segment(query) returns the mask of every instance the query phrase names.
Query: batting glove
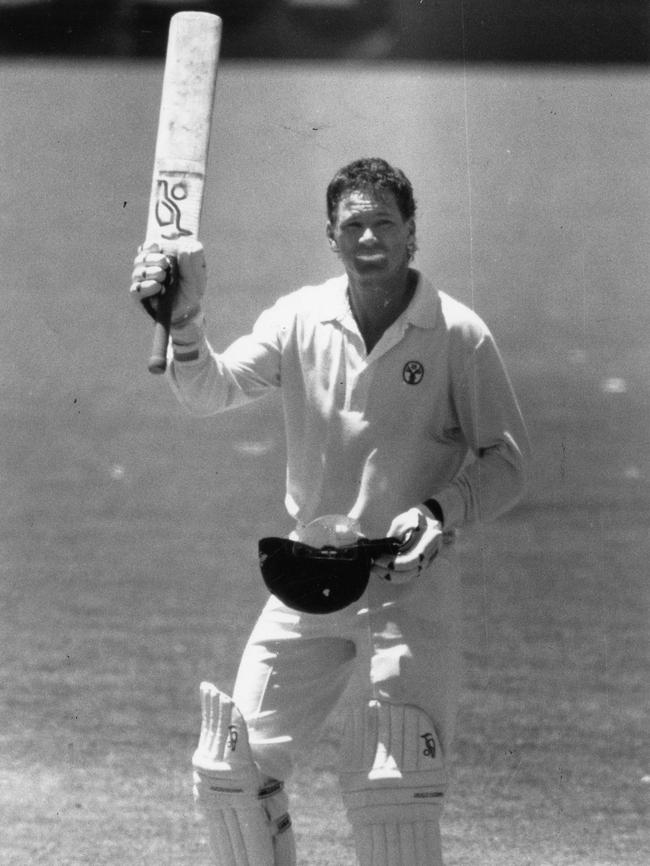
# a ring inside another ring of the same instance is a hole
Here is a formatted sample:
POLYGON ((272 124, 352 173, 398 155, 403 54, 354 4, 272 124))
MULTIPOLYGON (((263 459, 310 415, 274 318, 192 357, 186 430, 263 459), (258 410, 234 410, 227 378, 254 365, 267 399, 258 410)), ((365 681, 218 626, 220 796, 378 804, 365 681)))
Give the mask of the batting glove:
POLYGON ((393 558, 384 556, 376 559, 371 572, 386 581, 397 584, 407 583, 415 578, 432 563, 441 548, 443 540, 443 525, 425 505, 419 505, 395 517, 388 531, 388 536, 403 540, 398 554, 393 558))
POLYGON ((177 251, 173 257, 163 251, 158 244, 145 242, 139 249, 134 261, 130 291, 131 295, 136 298, 150 315, 155 316, 159 294, 167 289, 166 285, 170 269, 174 268, 175 281, 171 289, 174 293, 171 320, 171 328, 179 327, 199 314, 207 283, 206 266, 203 247, 198 241, 191 239, 178 242, 177 251))

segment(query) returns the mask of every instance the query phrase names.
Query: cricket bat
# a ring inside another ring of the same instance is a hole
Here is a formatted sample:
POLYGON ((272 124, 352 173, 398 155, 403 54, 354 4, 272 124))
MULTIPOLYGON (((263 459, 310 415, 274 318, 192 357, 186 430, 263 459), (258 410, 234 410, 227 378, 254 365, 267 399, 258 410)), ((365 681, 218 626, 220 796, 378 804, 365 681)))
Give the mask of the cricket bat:
POLYGON ((157 242, 161 250, 173 258, 164 292, 159 295, 152 349, 148 366, 151 373, 160 374, 166 370, 171 311, 172 283, 175 277, 175 256, 180 238, 198 237, 203 198, 222 26, 221 18, 211 13, 187 11, 175 14, 170 21, 154 160, 153 176, 147 224, 146 242, 157 242))

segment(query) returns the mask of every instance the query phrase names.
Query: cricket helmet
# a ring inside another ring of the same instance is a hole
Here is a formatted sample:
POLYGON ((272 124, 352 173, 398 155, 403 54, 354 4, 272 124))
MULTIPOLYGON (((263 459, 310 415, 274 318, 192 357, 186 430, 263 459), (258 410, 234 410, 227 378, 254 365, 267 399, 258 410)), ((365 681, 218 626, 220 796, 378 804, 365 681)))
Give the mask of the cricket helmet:
POLYGON ((381 554, 396 554, 401 544, 394 538, 368 539, 362 535, 356 522, 345 516, 327 515, 311 522, 298 530, 295 538, 266 537, 260 540, 258 546, 260 567, 264 581, 269 591, 289 607, 305 613, 322 614, 338 611, 357 601, 363 594, 367 586, 373 561, 381 554))

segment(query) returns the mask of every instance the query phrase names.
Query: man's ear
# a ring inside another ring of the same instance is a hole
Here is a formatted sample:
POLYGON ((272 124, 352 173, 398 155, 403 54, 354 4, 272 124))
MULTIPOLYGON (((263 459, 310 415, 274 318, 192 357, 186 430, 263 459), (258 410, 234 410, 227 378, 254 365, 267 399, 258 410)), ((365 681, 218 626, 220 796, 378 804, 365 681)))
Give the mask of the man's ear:
POLYGON ((335 238, 334 227, 330 221, 328 221, 326 227, 326 233, 329 243, 330 247, 334 252, 338 252, 338 246, 335 238))
POLYGON ((410 262, 413 259, 417 250, 416 227, 414 218, 410 218, 409 220, 407 244, 407 248, 410 262))

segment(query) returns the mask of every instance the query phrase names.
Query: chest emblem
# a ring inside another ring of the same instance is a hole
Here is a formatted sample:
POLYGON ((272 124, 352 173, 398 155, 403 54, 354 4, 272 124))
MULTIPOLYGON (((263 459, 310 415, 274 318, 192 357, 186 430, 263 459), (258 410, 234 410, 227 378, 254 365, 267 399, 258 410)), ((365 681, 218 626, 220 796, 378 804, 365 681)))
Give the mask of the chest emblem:
POLYGON ((424 366, 418 361, 409 361, 404 365, 403 372, 403 381, 410 385, 417 385, 422 381, 424 374, 424 366))

